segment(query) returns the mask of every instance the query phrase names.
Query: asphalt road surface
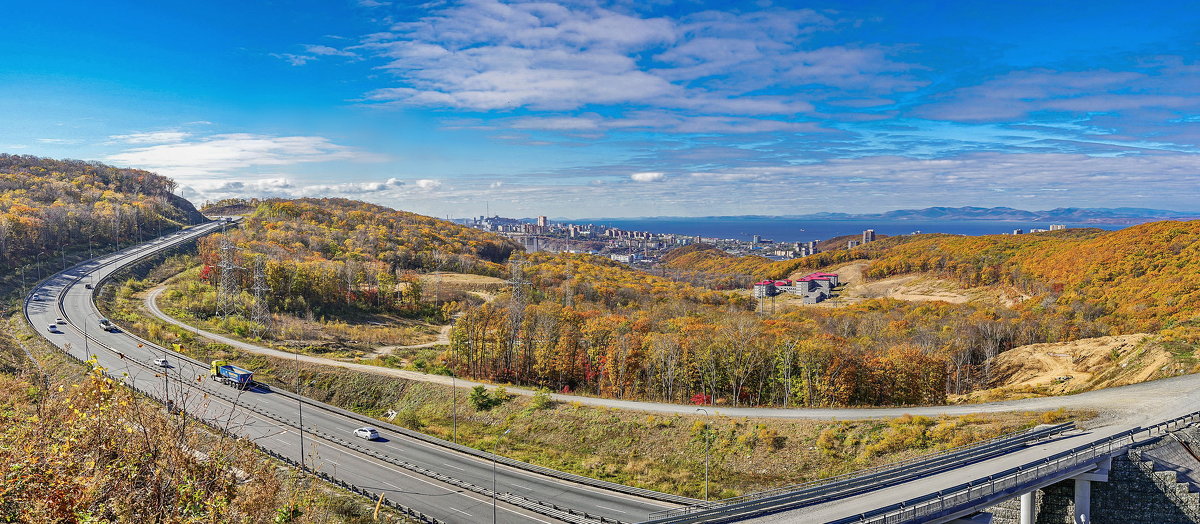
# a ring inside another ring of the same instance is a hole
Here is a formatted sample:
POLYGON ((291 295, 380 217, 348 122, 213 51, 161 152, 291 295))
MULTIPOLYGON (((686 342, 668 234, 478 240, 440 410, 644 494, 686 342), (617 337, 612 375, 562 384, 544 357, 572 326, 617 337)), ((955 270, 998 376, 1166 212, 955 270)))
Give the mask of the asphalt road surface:
MULTIPOLYGON (((119 331, 109 332, 101 330, 89 283, 96 284, 121 267, 141 257, 218 229, 219 223, 209 223, 83 263, 45 281, 34 292, 40 295, 39 300, 27 300, 26 313, 34 328, 59 347, 82 360, 94 356, 99 364, 131 385, 160 398, 169 398, 174 404, 207 421, 254 440, 258 445, 297 461, 301 460, 299 423, 300 408, 298 396, 260 386, 244 392, 208 379, 208 367, 119 331), (60 316, 67 321, 56 334, 47 330, 60 316), (155 358, 166 358, 172 366, 164 369, 154 365, 155 358)), ((303 405, 304 439, 304 461, 308 466, 422 512, 448 522, 492 522, 492 498, 396 465, 393 461, 401 461, 488 489, 493 485, 493 462, 380 428, 382 439, 370 442, 353 437, 352 430, 365 422, 308 399, 303 405)), ((496 492, 513 494, 626 522, 643 520, 649 512, 669 508, 672 504, 601 489, 501 465, 495 470, 496 492)), ((497 522, 557 522, 552 518, 501 501, 495 507, 497 522)))

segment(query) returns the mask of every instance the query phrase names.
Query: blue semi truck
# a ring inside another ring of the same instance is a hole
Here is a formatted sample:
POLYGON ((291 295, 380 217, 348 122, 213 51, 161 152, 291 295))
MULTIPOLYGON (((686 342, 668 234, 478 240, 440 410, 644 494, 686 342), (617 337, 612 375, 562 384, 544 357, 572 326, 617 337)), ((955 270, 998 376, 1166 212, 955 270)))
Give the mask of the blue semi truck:
POLYGON ((252 377, 254 372, 229 364, 223 360, 215 360, 211 362, 210 377, 214 380, 239 389, 248 389, 253 383, 252 377))

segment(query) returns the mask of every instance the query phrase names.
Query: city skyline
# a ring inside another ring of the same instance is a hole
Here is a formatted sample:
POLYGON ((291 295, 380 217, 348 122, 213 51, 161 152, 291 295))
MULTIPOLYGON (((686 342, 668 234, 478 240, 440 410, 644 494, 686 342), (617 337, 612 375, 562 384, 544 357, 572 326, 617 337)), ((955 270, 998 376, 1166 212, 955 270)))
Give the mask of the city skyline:
POLYGON ((1200 15, 1185 2, 1160 3, 1155 10, 1125 2, 1037 3, 862 2, 845 9, 835 2, 805 2, 784 8, 765 2, 729 4, 541 3, 474 1, 411 5, 371 0, 332 3, 313 0, 275 7, 224 2, 143 8, 135 3, 27 5, 12 8, 14 24, 0 39, 0 109, 8 125, 0 130, 0 150, 17 154, 77 158, 151 170, 176 178, 182 195, 197 202, 234 196, 345 196, 437 216, 483 215, 585 217, 793 214, 833 211, 865 213, 926 206, 1113 207, 1195 210, 1200 206, 1200 97, 1193 88, 1200 82, 1200 15))

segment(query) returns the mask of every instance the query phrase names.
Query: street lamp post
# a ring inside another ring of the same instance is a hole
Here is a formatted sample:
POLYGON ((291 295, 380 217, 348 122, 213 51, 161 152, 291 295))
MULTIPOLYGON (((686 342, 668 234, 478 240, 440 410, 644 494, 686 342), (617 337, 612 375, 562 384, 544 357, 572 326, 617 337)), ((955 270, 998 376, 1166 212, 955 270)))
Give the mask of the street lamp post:
POLYGON ((496 452, 501 438, 511 432, 511 428, 506 430, 498 436, 492 450, 493 468, 493 482, 492 486, 493 510, 492 520, 493 524, 497 523, 497 504, 496 506, 497 494, 496 490, 497 484, 497 460, 496 452))
POLYGON ((452 385, 452 441, 457 444, 457 396, 456 377, 453 369, 451 369, 452 385))
POLYGON ((305 463, 304 440, 303 411, 303 396, 300 390, 300 369, 298 348, 294 351, 295 357, 295 361, 296 373, 295 386, 298 403, 299 433, 300 441, 300 462, 302 470, 306 469, 305 463))
POLYGON ((709 426, 707 418, 709 414, 707 410, 703 408, 697 408, 698 413, 699 412, 703 411, 706 418, 704 428, 705 452, 705 480, 704 497, 705 501, 709 501, 709 473, 710 451, 710 443, 709 426))

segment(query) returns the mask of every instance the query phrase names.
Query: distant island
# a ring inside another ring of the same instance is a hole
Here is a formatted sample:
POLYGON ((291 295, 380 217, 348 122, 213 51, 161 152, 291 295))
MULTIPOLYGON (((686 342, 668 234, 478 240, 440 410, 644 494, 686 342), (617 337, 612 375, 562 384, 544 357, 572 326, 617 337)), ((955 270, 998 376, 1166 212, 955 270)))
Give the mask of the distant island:
MULTIPOLYGON (((1200 219, 1200 211, 1189 212, 1141 208, 1057 208, 1049 210, 1031 211, 1005 207, 931 207, 920 209, 906 209, 877 213, 858 214, 827 212, 797 215, 755 215, 687 217, 709 219, 759 219, 768 218, 822 220, 975 220, 1050 222, 1105 224, 1134 224, 1162 220, 1200 219)), ((685 218, 659 216, 655 217, 639 217, 647 219, 685 218)), ((607 219, 582 219, 600 221, 607 219)))

